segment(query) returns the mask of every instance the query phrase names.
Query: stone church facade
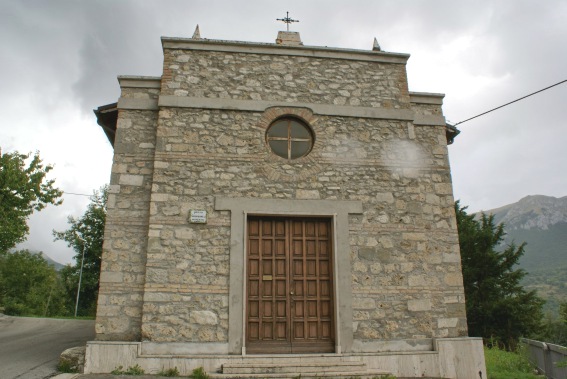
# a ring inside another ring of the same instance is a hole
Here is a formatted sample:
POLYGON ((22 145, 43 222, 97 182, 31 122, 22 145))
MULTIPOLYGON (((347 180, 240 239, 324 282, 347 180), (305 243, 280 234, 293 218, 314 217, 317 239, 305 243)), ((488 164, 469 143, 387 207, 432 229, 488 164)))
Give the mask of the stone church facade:
POLYGON ((97 108, 97 119, 114 147, 96 324, 96 340, 87 344, 86 372, 109 372, 120 365, 126 367, 138 364, 150 373, 174 366, 186 374, 201 366, 220 377, 252 373, 243 368, 248 362, 265 374, 295 362, 294 371, 305 376, 326 366, 340 372, 353 363, 348 376, 387 373, 407 377, 477 378, 480 370, 486 378, 481 340, 467 337, 465 303, 447 146, 458 132, 446 124, 441 110, 443 95, 409 92, 406 71, 408 54, 303 46, 296 33, 283 33, 275 44, 162 37, 164 65, 161 77, 119 76, 121 95, 117 103, 97 108), (319 368, 310 367, 307 361, 321 363, 319 368))

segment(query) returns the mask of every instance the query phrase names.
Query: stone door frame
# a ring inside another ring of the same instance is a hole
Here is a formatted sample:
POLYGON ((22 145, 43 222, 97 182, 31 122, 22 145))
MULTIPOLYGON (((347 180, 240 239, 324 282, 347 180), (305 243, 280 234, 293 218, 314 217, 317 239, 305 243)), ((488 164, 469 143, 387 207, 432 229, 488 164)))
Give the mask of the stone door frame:
POLYGON ((245 305, 246 277, 246 240, 247 232, 246 228, 248 215, 295 216, 320 216, 332 218, 333 230, 334 277, 335 311, 335 353, 338 354, 350 351, 353 343, 352 320, 352 302, 351 271, 348 214, 362 214, 362 201, 260 199, 215 197, 215 211, 227 210, 231 212, 230 222, 229 297, 229 321, 228 344, 229 354, 246 355, 245 337, 246 309, 245 305))

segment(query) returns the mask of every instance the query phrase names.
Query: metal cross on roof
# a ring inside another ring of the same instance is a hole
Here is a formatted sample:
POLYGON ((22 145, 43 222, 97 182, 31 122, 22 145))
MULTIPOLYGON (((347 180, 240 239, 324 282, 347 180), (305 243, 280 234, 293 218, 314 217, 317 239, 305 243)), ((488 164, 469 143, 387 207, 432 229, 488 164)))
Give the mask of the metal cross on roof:
POLYGON ((286 17, 281 19, 276 19, 277 21, 281 21, 287 24, 287 30, 289 33, 289 25, 294 22, 299 22, 299 20, 295 20, 290 18, 289 16, 289 12, 286 12, 286 17))

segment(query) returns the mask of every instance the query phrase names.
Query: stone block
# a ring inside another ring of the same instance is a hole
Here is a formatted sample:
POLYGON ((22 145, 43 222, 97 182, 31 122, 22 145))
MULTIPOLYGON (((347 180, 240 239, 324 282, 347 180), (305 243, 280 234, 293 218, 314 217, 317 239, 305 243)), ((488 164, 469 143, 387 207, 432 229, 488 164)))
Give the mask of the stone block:
POLYGON ((151 283, 160 283, 164 284, 168 283, 168 270, 164 269, 160 269, 152 267, 148 267, 146 271, 146 273, 147 281, 151 283))
POLYGON ((320 194, 318 190, 306 190, 298 189, 296 192, 296 198, 299 199, 320 199, 320 194))
POLYGON ((381 249, 361 248, 359 252, 359 256, 364 259, 381 262, 382 263, 389 263, 392 261, 391 252, 387 250, 381 249))
POLYGON ((389 249, 389 248, 393 248, 394 246, 393 242, 392 242, 391 238, 387 237, 380 237, 379 241, 382 246, 383 247, 389 249))
POLYGON ((356 309, 374 309, 376 306, 375 300, 371 298, 354 298, 353 301, 353 308, 356 309))
POLYGON ((438 320, 438 328, 454 328, 457 326, 459 319, 457 318, 441 318, 439 319, 438 320))
POLYGON ((432 307, 430 299, 419 299, 415 300, 412 300, 408 301, 408 310, 414 312, 430 311, 432 307))
POLYGON ((402 238, 407 241, 426 241, 428 240, 425 234, 423 233, 403 233, 402 238))
POLYGON ((440 195, 451 195, 453 192, 451 183, 438 183, 440 184, 435 184, 435 192, 440 195))
POLYGON ((376 201, 379 202, 384 202, 390 204, 394 203, 394 198, 392 193, 388 192, 389 193, 377 193, 376 196, 376 201))
POLYGON ((460 263, 461 261, 461 259, 460 254, 456 253, 444 253, 443 256, 443 262, 448 263, 460 263))
POLYGON ((123 282, 123 273, 119 272, 101 271, 100 278, 100 282, 103 283, 119 283, 123 282))
POLYGON ((452 272, 454 273, 449 273, 445 275, 444 282, 449 286, 462 287, 463 284, 462 279, 462 275, 460 272, 456 273, 452 272))
POLYGON ((121 185, 142 186, 143 182, 144 176, 140 175, 134 175, 122 174, 120 175, 119 184, 121 185))
POLYGON ((190 316, 191 322, 201 325, 217 325, 219 321, 218 322, 218 318, 216 314, 210 311, 192 311, 191 313, 190 311, 190 316))
POLYGON ((86 346, 80 346, 67 349, 62 352, 59 358, 58 365, 60 367, 65 367, 71 372, 75 372, 82 373, 84 370, 85 358, 86 346))
POLYGON ((169 200, 170 198, 170 196, 168 194, 164 193, 152 193, 152 195, 151 200, 154 202, 164 202, 169 200))

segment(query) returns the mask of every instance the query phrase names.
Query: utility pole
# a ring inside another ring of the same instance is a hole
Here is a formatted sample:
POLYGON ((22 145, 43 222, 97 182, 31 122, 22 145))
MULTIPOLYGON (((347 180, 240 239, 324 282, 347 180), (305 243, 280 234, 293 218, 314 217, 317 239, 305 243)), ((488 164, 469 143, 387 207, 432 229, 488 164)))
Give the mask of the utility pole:
POLYGON ((82 254, 81 264, 80 271, 78 286, 76 299, 76 303, 74 316, 76 319, 77 315, 78 307, 80 293, 82 277, 82 273, 83 269, 84 261, 86 246, 86 241, 82 238, 76 234, 75 234, 77 238, 78 239, 83 243, 82 254))

